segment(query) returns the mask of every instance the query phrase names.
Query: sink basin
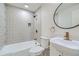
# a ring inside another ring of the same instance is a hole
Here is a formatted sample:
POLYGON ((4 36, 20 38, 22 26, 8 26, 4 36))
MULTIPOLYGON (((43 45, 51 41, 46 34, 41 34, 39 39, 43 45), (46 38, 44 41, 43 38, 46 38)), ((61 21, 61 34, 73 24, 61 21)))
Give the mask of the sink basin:
POLYGON ((68 40, 64 40, 64 38, 60 37, 54 37, 56 38, 51 38, 50 41, 50 43, 53 43, 53 45, 58 51, 63 52, 68 55, 79 55, 79 41, 73 40, 72 41, 68 40))

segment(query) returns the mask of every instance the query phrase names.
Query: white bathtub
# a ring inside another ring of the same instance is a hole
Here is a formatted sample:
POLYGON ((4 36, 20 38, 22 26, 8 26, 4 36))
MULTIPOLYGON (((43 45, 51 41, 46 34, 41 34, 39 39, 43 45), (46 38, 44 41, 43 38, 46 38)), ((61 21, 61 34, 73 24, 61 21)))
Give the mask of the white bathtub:
POLYGON ((38 42, 33 40, 34 41, 30 41, 18 43, 9 45, 4 46, 2 49, 1 51, 0 49, 0 55, 3 56, 3 55, 8 56, 29 56, 29 52, 28 52, 30 48, 31 48, 37 45, 40 45, 38 42), (36 43, 38 44, 35 44, 36 43))

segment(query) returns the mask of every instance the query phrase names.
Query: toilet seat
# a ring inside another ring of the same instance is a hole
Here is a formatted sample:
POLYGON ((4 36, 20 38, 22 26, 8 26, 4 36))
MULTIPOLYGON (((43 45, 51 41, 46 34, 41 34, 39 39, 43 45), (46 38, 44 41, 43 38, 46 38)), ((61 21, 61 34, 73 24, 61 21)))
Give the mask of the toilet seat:
POLYGON ((29 51, 30 55, 34 56, 39 55, 44 51, 44 48, 39 46, 34 46, 36 47, 32 47, 29 51))

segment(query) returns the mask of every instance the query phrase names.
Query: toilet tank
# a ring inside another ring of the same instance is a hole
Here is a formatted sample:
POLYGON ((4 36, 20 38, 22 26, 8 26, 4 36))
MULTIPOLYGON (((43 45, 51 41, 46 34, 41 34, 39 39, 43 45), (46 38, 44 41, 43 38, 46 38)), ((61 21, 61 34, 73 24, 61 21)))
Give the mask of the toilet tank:
POLYGON ((49 42, 49 38, 44 36, 41 36, 40 41, 41 39, 41 46, 44 48, 48 48, 49 42))

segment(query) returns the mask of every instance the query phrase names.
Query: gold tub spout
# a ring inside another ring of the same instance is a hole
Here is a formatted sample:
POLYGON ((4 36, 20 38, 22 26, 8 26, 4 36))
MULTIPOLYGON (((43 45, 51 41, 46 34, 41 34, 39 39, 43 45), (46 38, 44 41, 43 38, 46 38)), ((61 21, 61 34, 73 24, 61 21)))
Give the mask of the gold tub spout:
POLYGON ((65 37, 64 35, 65 40, 69 40, 69 32, 65 32, 65 37))

